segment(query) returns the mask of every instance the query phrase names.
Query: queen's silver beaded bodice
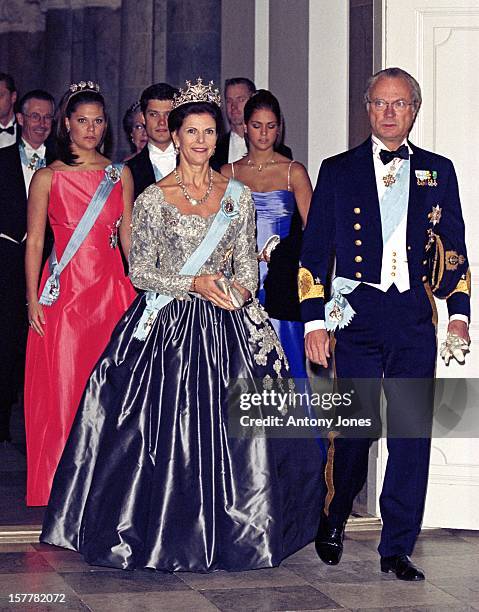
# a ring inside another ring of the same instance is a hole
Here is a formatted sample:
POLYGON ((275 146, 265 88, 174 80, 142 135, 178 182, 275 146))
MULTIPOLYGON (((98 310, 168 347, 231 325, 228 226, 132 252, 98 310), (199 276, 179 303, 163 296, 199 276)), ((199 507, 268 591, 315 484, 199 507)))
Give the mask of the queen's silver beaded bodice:
MULTIPOLYGON (((186 215, 180 213, 177 207, 166 202, 163 191, 155 185, 150 185, 136 200, 133 211, 132 237, 129 261, 131 281, 135 287, 172 296, 177 299, 189 299, 188 293, 191 287, 193 277, 179 274, 183 265, 201 242, 213 221, 215 215, 204 218, 194 214, 186 215)), ((255 236, 254 205, 249 188, 245 186, 239 199, 239 214, 233 218, 219 244, 197 274, 214 274, 222 270, 232 271, 238 283, 250 291, 254 295, 257 289, 258 277, 258 267, 255 236)))

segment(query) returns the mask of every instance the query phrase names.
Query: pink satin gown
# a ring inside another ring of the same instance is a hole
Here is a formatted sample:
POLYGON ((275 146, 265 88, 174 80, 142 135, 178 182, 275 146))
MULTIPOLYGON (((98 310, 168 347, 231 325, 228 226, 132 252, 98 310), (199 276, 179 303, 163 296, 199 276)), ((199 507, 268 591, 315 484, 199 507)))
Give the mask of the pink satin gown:
MULTIPOLYGON (((53 305, 42 307, 46 321, 43 338, 30 329, 27 347, 24 400, 27 449, 27 506, 47 505, 54 474, 65 444, 85 385, 91 371, 107 344, 113 329, 137 294, 124 272, 119 248, 112 248, 123 209, 121 180, 114 187, 92 229, 60 276, 60 296, 53 305)), ((55 171, 52 180, 48 212, 49 219, 54 235, 58 261, 105 173, 101 170, 85 171, 55 171)), ((39 296, 49 275, 48 264, 45 265, 40 286, 39 296)))

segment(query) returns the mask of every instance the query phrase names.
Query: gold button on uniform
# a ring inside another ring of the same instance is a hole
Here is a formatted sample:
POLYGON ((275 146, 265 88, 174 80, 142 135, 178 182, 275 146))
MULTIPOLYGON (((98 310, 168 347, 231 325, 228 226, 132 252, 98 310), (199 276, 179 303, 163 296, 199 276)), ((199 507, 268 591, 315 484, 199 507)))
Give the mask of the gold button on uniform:
POLYGON ((356 214, 360 214, 361 210, 359 207, 355 207, 357 208, 354 208, 354 213, 356 214))
POLYGON ((354 229, 357 231, 361 229, 361 225, 359 223, 355 223, 357 224, 354 224, 354 229))
POLYGON ((359 278, 363 277, 362 276, 361 272, 356 272, 355 275, 355 277, 359 279, 359 278))
POLYGON ((360 240, 355 240, 355 244, 356 246, 360 246, 362 245, 362 241, 360 240))
POLYGON ((358 263, 362 262, 363 258, 362 257, 358 255, 359 256, 356 256, 354 260, 356 260, 354 261, 358 263))
POLYGON ((395 276, 395 272, 391 272, 391 276, 395 277, 393 276, 395 276))
POLYGON ((427 263, 427 260, 423 260, 423 265, 427 265, 428 261, 427 263))
POLYGON ((427 276, 423 276, 422 279, 423 282, 427 281, 427 276))
POLYGON ((392 270, 396 270, 396 266, 394 264, 392 267, 392 270))
POLYGON ((392 259, 392 263, 395 264, 396 263, 396 259, 392 259))
POLYGON ((407 248, 408 252, 409 251, 411 250, 411 246, 408 245, 407 248))

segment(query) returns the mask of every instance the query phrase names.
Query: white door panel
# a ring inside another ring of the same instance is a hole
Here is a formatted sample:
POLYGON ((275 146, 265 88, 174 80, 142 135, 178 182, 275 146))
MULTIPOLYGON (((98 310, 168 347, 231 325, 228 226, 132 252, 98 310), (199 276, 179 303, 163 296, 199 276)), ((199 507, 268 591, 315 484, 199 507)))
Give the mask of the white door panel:
MULTIPOLYGON (((479 300, 479 179, 477 145, 479 141, 479 80, 477 76, 479 65, 479 0, 385 0, 383 7, 383 67, 400 66, 417 78, 422 87, 423 104, 410 139, 419 146, 447 156, 453 160, 458 176, 472 278, 472 311, 473 322, 471 326, 472 349, 463 367, 455 363, 446 368, 440 359, 437 365, 437 376, 452 378, 479 378, 479 300)), ((479 440, 475 438, 454 438, 434 437, 432 450, 429 485, 424 524, 428 526, 479 529, 479 440)), ((438 303, 439 319, 438 334, 439 342, 445 338, 447 323, 447 310, 444 303, 438 303)), ((472 388, 468 390, 466 410, 479 412, 479 398, 472 388)), ((384 473, 386 454, 384 440, 378 453, 379 473, 384 473)), ((457 406, 459 419, 461 412, 457 406)))

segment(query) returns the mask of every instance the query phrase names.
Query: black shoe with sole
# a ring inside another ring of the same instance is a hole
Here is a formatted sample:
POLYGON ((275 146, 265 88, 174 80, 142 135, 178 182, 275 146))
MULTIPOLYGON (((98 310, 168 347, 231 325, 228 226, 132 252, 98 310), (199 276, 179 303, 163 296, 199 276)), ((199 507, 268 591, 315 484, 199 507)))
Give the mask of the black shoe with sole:
POLYGON ((317 535, 315 541, 315 546, 317 554, 323 562, 329 565, 337 565, 340 561, 343 551, 343 543, 345 528, 345 523, 338 527, 330 525, 327 518, 324 515, 321 520, 317 535))
POLYGON ((404 554, 385 557, 381 557, 380 563, 382 572, 387 573, 391 571, 395 573, 398 579, 406 581, 421 581, 425 580, 425 575, 423 571, 414 565, 409 556, 404 554))

